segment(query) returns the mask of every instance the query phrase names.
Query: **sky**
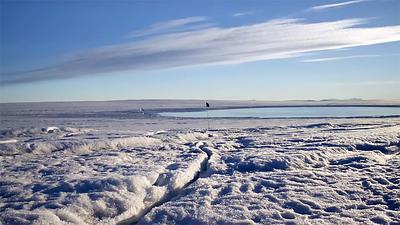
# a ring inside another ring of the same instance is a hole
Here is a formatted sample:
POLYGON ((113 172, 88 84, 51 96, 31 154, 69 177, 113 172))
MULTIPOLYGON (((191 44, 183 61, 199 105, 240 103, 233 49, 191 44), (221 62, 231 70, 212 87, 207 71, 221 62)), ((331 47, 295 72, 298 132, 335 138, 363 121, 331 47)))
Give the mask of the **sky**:
POLYGON ((255 100, 345 99, 352 98, 375 99, 400 99, 400 0, 328 0, 324 1, 300 0, 274 0, 168 1, 155 0, 147 1, 23 1, 0 0, 0 102, 113 100, 128 99, 210 99, 255 100))

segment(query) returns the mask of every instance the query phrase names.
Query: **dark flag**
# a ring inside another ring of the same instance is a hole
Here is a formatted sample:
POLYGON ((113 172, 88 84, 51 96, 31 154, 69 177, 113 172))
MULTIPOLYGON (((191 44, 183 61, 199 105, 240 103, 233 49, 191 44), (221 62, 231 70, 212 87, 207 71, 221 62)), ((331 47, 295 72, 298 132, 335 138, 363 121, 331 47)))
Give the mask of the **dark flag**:
POLYGON ((206 102, 206 107, 209 108, 210 106, 208 102, 206 102))

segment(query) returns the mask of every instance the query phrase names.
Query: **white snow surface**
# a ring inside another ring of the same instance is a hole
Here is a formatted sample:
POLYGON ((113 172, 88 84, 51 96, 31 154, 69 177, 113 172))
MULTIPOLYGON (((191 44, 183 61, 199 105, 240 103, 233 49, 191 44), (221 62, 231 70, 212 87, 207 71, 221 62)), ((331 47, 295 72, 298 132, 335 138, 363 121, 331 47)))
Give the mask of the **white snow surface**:
POLYGON ((288 119, 284 120, 234 119, 211 120, 211 129, 206 131, 207 119, 177 119, 139 116, 126 118, 109 112, 87 118, 80 115, 76 117, 43 112, 32 117, 27 111, 21 116, 15 116, 10 113, 0 118, 2 126, 0 130, 0 224, 216 224, 400 224, 400 118, 332 119, 288 119))
POLYGON ((176 130, 143 134, 129 133, 103 133, 75 130, 75 135, 67 135, 72 128, 44 129, 32 129, 8 133, 17 134, 18 142, 1 144, 0 171, 0 203, 1 221, 5 224, 172 224, 269 224, 273 223, 320 224, 378 223, 385 224, 400 222, 400 156, 399 151, 400 121, 392 120, 385 122, 366 123, 356 119, 353 123, 324 123, 295 126, 277 126, 239 129, 193 130, 176 130))
POLYGON ((173 200, 155 208, 142 218, 139 224, 396 224, 400 223, 400 157, 399 150, 400 124, 349 124, 311 124, 307 126, 298 126, 216 131, 219 135, 201 143, 199 148, 211 155, 206 170, 200 178, 173 200))
POLYGON ((8 143, 0 145, 0 178, 0 210, 3 224, 113 224, 123 221, 135 221, 155 204, 172 195, 190 182, 199 173, 200 168, 207 158, 207 154, 199 149, 195 149, 182 143, 185 138, 198 140, 209 135, 195 133, 169 136, 132 136, 111 134, 102 136, 91 133, 69 136, 60 130, 69 130, 64 128, 48 133, 48 129, 39 129, 43 133, 31 132, 35 134, 35 138, 22 136, 27 140, 22 140, 17 143, 8 143))

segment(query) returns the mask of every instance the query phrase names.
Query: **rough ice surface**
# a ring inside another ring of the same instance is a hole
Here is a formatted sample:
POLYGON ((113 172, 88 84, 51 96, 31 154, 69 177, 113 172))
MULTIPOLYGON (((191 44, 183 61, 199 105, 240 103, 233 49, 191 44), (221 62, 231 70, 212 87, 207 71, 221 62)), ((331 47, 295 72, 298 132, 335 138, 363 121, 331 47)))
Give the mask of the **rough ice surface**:
POLYGON ((349 124, 311 124, 307 126, 289 127, 271 127, 252 129, 219 130, 212 132, 219 134, 201 143, 199 148, 211 154, 205 174, 173 200, 155 208, 142 219, 139 224, 280 224, 284 223, 301 224, 350 224, 354 223, 365 224, 400 224, 400 159, 399 150, 400 124, 349 124))
POLYGON ((33 119, 26 116, 15 118, 11 114, 1 118, 3 125, 0 132, 0 224, 238 224, 400 224, 400 118, 284 120, 225 120, 211 121, 212 130, 197 127, 206 124, 206 120, 175 120, 176 127, 172 126, 174 119, 163 118, 138 118, 134 119, 101 117, 93 119, 49 117, 41 120, 31 127, 33 119), (12 120, 18 121, 12 126, 12 120), (155 129, 146 129, 154 125, 155 129))
POLYGON ((41 129, 37 132, 33 132, 36 138, 26 137, 26 132, 22 135, 21 140, 15 143, 6 143, 1 146, 0 192, 1 200, 0 209, 2 221, 6 224, 52 224, 56 223, 97 224, 113 224, 123 221, 127 222, 136 220, 154 205, 173 195, 184 187, 196 177, 207 158, 207 153, 187 145, 185 140, 198 140, 209 135, 192 133, 167 135, 137 136, 128 137, 127 134, 113 134, 106 136, 95 136, 91 133, 83 133, 70 136, 61 128, 49 133, 47 129, 41 129))

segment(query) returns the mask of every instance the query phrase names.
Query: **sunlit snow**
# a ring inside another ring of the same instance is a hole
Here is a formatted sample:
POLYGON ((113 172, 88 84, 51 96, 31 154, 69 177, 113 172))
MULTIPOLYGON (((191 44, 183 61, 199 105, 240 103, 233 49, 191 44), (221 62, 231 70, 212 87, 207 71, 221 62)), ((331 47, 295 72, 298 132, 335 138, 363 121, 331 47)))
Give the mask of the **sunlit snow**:
MULTIPOLYGON (((28 113, 16 117, 3 111, 0 139, 0 221, 4 224, 212 224, 387 224, 400 224, 400 118, 259 120, 239 119, 212 120, 210 131, 205 128, 207 121, 202 119, 175 119, 152 116, 145 117, 133 116, 128 118, 105 113, 84 119, 81 110, 77 117, 59 116, 59 112, 43 112, 43 117, 33 119, 28 113)), ((65 115, 73 115, 69 110, 65 115)))

